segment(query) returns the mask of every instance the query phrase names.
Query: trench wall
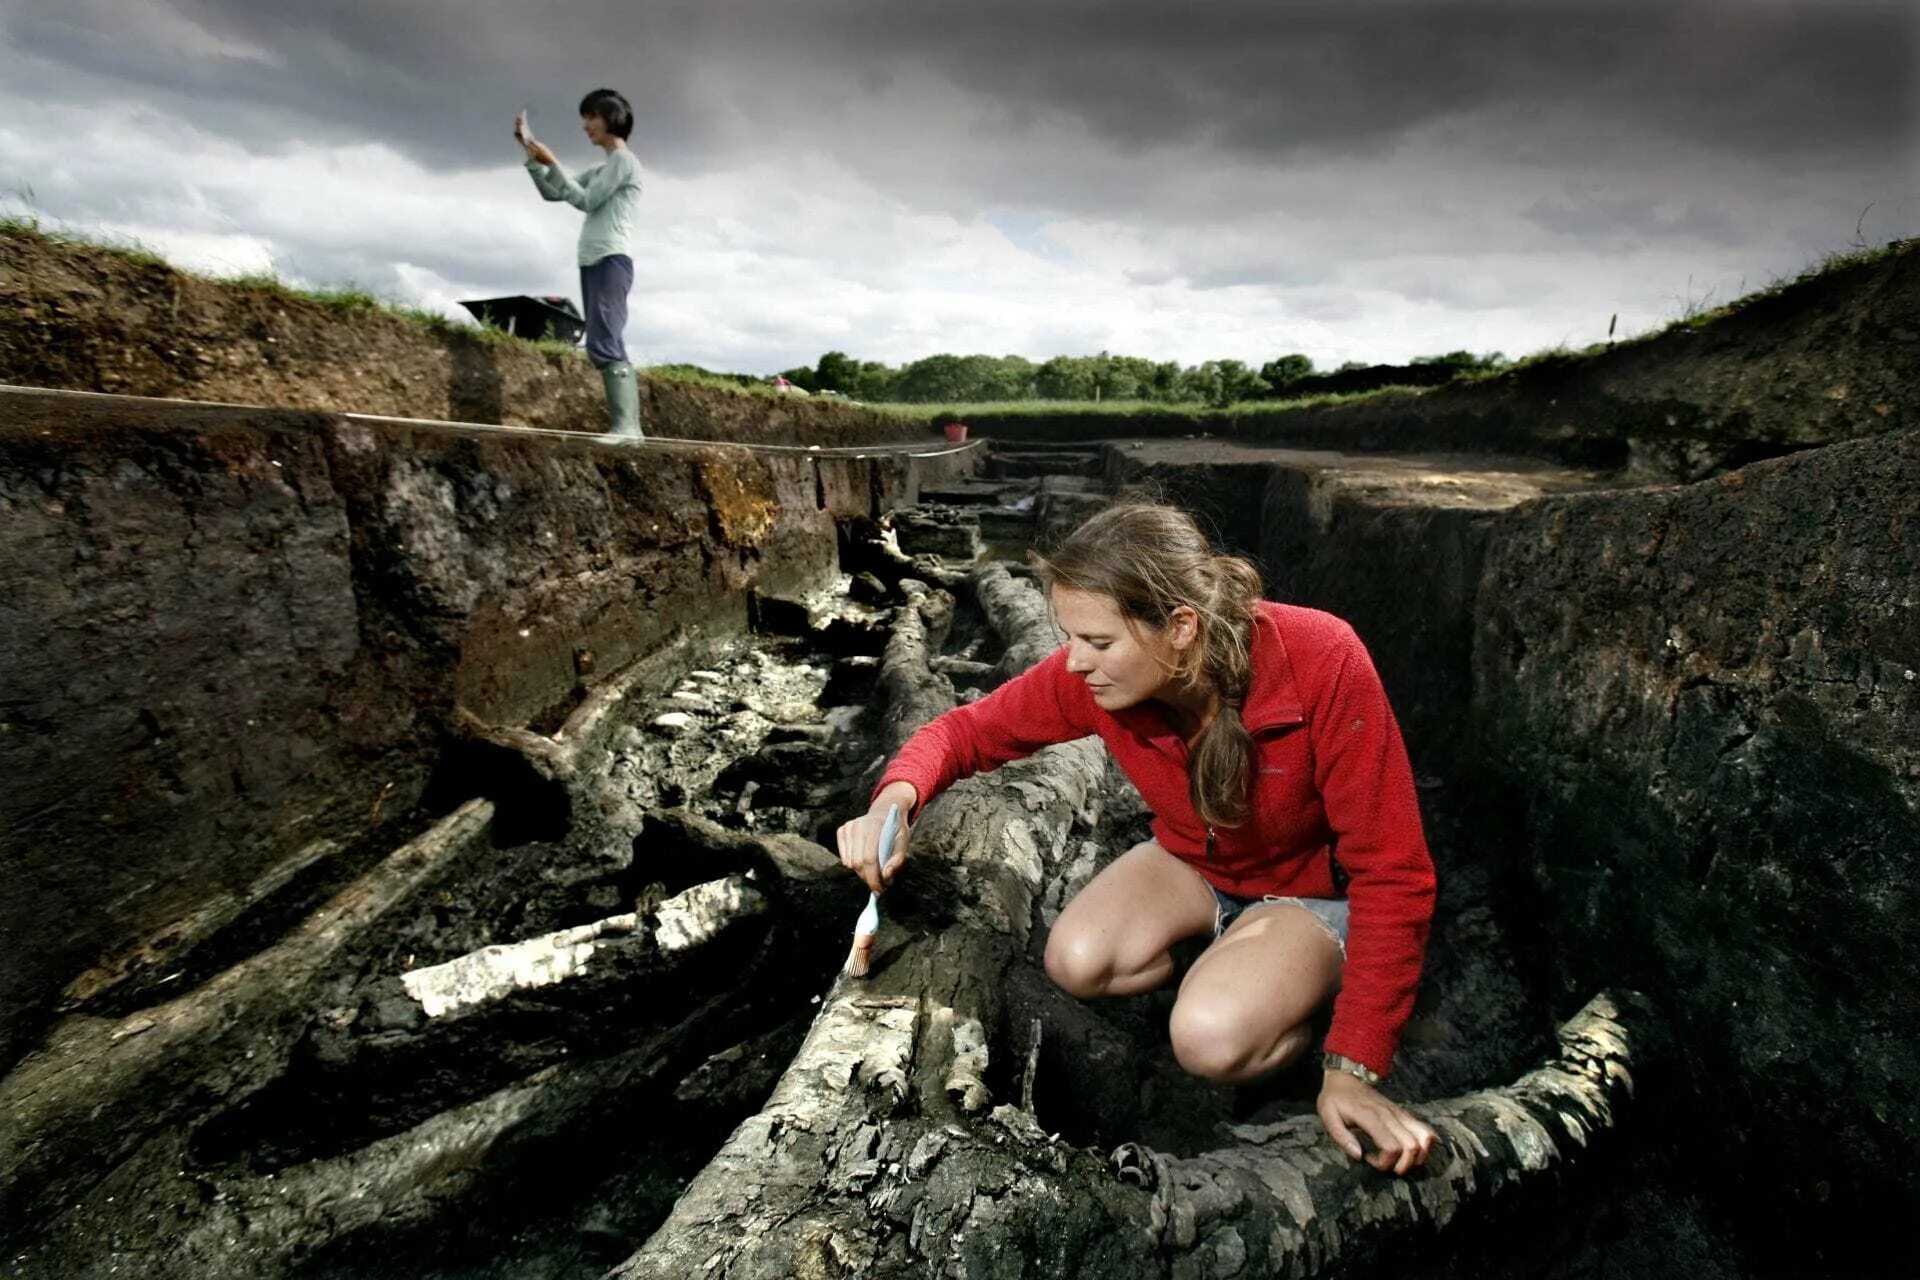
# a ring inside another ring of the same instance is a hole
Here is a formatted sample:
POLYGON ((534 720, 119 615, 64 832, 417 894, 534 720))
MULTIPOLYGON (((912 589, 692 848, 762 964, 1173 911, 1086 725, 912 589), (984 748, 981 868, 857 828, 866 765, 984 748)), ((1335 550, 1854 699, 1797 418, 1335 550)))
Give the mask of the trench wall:
MULTIPOLYGON (((915 465, 900 456, 818 458, 713 446, 616 450, 589 443, 344 418, 338 415, 41 392, 0 391, 0 883, 0 931, 10 950, 0 974, 0 1046, 9 1061, 27 1046, 76 978, 82 988, 210 899, 236 892, 303 851, 398 844, 456 733, 456 707, 497 725, 556 727, 581 690, 658 646, 677 628, 744 629, 748 592, 796 593, 827 584, 837 572, 834 516, 878 514, 917 492, 915 465)), ((964 455, 928 464, 964 467, 964 455)))
POLYGON ((1505 510, 1449 509, 1385 500, 1303 466, 1157 467, 1151 475, 1171 500, 1193 503, 1240 550, 1258 559, 1274 595, 1344 615, 1366 639, 1404 725, 1417 772, 1446 780, 1471 818, 1475 846, 1507 883, 1506 926, 1538 962, 1562 1014, 1605 985, 1647 991, 1675 1036, 1670 1060, 1649 1072, 1635 1127, 1755 1258, 1788 1257, 1822 1271, 1875 1270, 1877 1252, 1920 1197, 1908 1152, 1920 1136, 1911 1082, 1920 1078, 1920 962, 1909 942, 1920 907, 1920 430, 1903 430, 1760 462, 1697 484, 1543 496, 1505 510))
POLYGON ((1624 470, 1647 480, 1691 481, 1772 456, 1920 424, 1920 244, 1910 243, 1871 260, 1831 270, 1746 301, 1724 316, 1595 354, 1546 356, 1498 377, 1329 406, 1209 413, 1174 411, 969 413, 972 432, 1003 439, 1069 442, 1207 433, 1223 439, 1353 451, 1505 453, 1544 457, 1581 466, 1624 470))
POLYGON ((1883 1266, 1887 1234, 1920 1200, 1910 1152, 1920 1135, 1911 1082, 1920 1078, 1920 961, 1910 944, 1920 892, 1920 433, 1910 430, 1759 464, 1695 486, 1555 498, 1515 510, 1489 539, 1474 618, 1472 699, 1492 795, 1513 798, 1535 883, 1552 921, 1550 962, 1566 999, 1582 984, 1614 980, 1656 993, 1672 1025, 1684 1102, 1655 1119, 1724 1194, 1736 1186, 1756 1253, 1789 1248, 1842 1272, 1883 1266))

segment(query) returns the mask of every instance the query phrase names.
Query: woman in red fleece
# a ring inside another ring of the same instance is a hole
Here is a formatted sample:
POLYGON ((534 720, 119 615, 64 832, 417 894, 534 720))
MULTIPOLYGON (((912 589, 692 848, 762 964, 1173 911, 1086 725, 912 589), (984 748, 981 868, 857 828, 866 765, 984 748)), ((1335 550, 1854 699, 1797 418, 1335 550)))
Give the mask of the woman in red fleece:
MULTIPOLYGON (((1371 1165, 1402 1175, 1428 1158, 1435 1132, 1374 1088, 1388 1072, 1420 977, 1435 888, 1405 750, 1378 676, 1352 627, 1327 613, 1260 600, 1258 574, 1246 560, 1216 554, 1187 513, 1163 506, 1130 502, 1094 515, 1040 566, 1066 645, 980 701, 942 715, 914 736, 885 771, 868 813, 839 828, 840 858, 877 893, 886 887, 876 859, 879 828, 890 805, 911 817, 954 781, 1057 743, 1097 733, 1153 811, 1152 838, 1113 860, 1065 907, 1047 941, 1046 966, 1051 979, 1078 998, 1133 995, 1157 987, 1174 973, 1170 944, 1192 935, 1214 938, 1183 978, 1169 1024, 1174 1054, 1190 1073, 1235 1084, 1281 1069, 1311 1047, 1310 1015, 1337 990, 1317 1111, 1332 1139, 1354 1159, 1364 1155, 1355 1128, 1371 1138, 1371 1165)), ((888 877, 905 861, 908 831, 903 826, 888 877)))

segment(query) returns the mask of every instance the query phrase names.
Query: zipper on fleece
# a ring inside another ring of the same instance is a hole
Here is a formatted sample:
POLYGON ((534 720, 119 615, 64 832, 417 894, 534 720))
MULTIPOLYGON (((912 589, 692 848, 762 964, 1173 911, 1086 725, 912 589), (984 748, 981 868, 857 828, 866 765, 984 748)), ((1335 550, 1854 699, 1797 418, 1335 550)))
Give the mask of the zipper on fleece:
POLYGON ((1215 860, 1216 849, 1217 845, 1215 828, 1208 824, 1205 852, 1206 860, 1210 863, 1215 860))

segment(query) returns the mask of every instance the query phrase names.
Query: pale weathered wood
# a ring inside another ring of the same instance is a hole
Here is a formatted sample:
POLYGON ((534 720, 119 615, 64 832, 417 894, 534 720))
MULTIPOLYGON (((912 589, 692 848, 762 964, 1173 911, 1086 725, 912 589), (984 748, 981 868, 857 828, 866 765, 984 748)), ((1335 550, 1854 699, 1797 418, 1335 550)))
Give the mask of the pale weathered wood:
POLYGON ((1030 582, 1014 578, 1002 564, 990 563, 975 568, 968 577, 976 602, 1007 646, 1000 665, 1001 674, 1008 677, 1038 663, 1065 642, 1065 637, 1054 622, 1048 601, 1030 582))
POLYGON ((312 989, 340 954, 459 855, 484 839, 495 810, 491 802, 473 799, 342 890, 281 941, 234 966, 176 1000, 114 1020, 75 1014, 55 1026, 44 1044, 0 1081, 0 1185, 5 1187, 7 1216, 40 1214, 91 1183, 146 1137, 215 1099, 237 1096, 280 1073, 309 1016, 312 989))

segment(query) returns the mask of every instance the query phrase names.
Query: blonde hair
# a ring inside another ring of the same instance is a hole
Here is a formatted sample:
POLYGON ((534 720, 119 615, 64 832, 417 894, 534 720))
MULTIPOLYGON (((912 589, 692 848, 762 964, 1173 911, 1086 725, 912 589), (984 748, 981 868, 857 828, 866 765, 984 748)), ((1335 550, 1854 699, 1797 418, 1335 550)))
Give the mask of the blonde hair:
POLYGON ((1219 698, 1218 711, 1190 746, 1190 797, 1197 812, 1210 826, 1239 826, 1250 816, 1250 780, 1253 744, 1240 715, 1251 681, 1250 641, 1261 584, 1257 570, 1246 559, 1217 553, 1190 513, 1167 505, 1128 500, 1098 512, 1075 529, 1050 555, 1032 557, 1045 584, 1111 598, 1128 622, 1163 631, 1180 605, 1191 608, 1199 618, 1196 642, 1178 653, 1170 678, 1186 688, 1210 688, 1219 698))

